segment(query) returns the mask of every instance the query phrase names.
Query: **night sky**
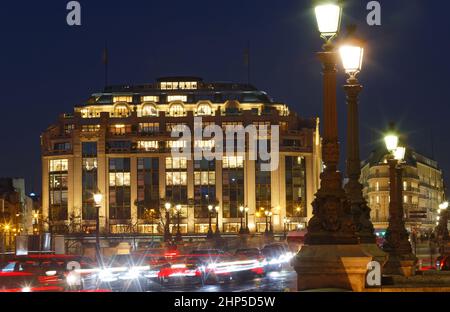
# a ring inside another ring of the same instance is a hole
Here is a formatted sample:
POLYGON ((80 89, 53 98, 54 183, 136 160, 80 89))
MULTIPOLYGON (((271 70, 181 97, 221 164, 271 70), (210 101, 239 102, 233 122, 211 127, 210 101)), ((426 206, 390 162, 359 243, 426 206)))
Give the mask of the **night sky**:
MULTIPOLYGON (((322 116, 320 64, 315 60, 315 53, 322 45, 309 0, 240 0, 216 1, 140 0, 114 1, 98 0, 82 1, 82 26, 71 27, 66 24, 66 4, 70 1, 10 1, 1 4, 0 13, 1 54, 0 63, 0 101, 3 113, 0 124, 2 143, 0 158, 0 176, 21 176, 26 178, 29 191, 40 192, 40 155, 39 136, 46 128, 57 120, 58 113, 73 112, 73 106, 81 103, 104 86, 104 71, 102 63, 102 53, 106 40, 109 48, 110 84, 135 84, 153 82, 156 77, 168 75, 194 75, 203 77, 207 81, 225 81, 246 82, 247 77, 244 62, 244 50, 249 39, 251 46, 251 83, 270 94, 276 100, 284 102, 304 117, 322 116)), ((368 42, 365 63, 360 79, 365 88, 361 96, 360 114, 362 158, 366 158, 371 150, 379 143, 381 133, 390 121, 396 121, 411 147, 437 160, 448 178, 450 170, 449 109, 450 100, 448 80, 449 71, 450 3, 440 0, 382 0, 382 26, 369 27, 366 22, 366 0, 347 1, 342 24, 355 23, 368 42)), ((345 139, 346 107, 343 92, 339 89, 338 98, 342 151, 344 157, 345 139)), ((345 76, 341 71, 339 84, 343 84, 345 76)))

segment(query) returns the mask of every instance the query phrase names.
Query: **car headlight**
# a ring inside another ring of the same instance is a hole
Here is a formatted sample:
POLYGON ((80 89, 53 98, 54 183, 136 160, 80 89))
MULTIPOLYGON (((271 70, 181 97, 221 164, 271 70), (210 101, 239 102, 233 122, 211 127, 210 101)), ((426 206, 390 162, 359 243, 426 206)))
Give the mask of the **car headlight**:
POLYGON ((73 286, 76 285, 79 279, 77 275, 72 272, 68 274, 66 278, 66 281, 69 286, 73 286))
POLYGON ((32 287, 26 286, 22 288, 21 291, 22 292, 31 292, 31 288, 32 287))

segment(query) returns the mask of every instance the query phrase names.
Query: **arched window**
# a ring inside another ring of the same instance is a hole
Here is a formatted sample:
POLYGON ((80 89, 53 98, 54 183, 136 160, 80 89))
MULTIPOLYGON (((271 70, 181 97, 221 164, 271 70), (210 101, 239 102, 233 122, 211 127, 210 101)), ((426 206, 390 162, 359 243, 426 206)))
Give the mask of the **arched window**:
POLYGON ((197 108, 197 115, 200 116, 205 116, 212 115, 212 109, 211 105, 204 103, 203 104, 199 104, 197 108))
POLYGON ((169 111, 169 115, 173 117, 182 116, 184 115, 184 108, 182 104, 174 104, 170 106, 169 111))
POLYGON ((129 115, 129 111, 128 106, 123 104, 118 104, 120 105, 116 105, 114 109, 114 115, 117 117, 127 117, 129 115))
POLYGON ((158 116, 158 113, 155 105, 149 104, 143 105, 141 114, 144 118, 144 116, 158 116))

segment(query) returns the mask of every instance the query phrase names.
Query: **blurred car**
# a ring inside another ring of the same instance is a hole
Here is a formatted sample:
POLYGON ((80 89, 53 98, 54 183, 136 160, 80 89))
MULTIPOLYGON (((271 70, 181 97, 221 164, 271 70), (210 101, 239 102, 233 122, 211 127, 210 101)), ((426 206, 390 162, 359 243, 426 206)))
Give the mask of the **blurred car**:
POLYGON ((122 292, 129 291, 141 291, 146 290, 148 283, 145 273, 149 271, 150 266, 145 264, 142 256, 134 256, 130 254, 120 254, 112 256, 108 259, 104 259, 104 263, 90 274, 82 279, 82 289, 87 290, 94 290, 103 289, 113 291, 118 291, 122 292))
POLYGON ((260 276, 265 276, 266 274, 265 266, 267 265, 267 261, 265 256, 263 254, 260 249, 256 248, 242 248, 236 250, 235 255, 239 260, 246 260, 244 259, 258 261, 259 265, 260 266, 250 271, 253 275, 260 276))
POLYGON ((289 247, 284 244, 280 243, 275 243, 264 246, 261 251, 264 256, 266 260, 265 270, 266 272, 277 271, 281 271, 284 263, 288 263, 291 259, 293 257, 293 253, 289 249, 289 247))
POLYGON ((71 289, 70 281, 71 277, 74 283, 73 276, 70 275, 72 270, 77 269, 90 269, 94 266, 92 261, 88 258, 79 256, 63 255, 32 255, 28 256, 19 256, 10 260, 2 266, 0 273, 0 285, 3 290, 8 289, 17 289, 24 288, 25 291, 61 291, 71 289))
POLYGON ((238 279, 245 278, 249 276, 253 277, 256 275, 263 275, 264 273, 263 265, 257 257, 253 257, 240 255, 239 256, 230 254, 217 249, 208 249, 204 250, 194 250, 188 259, 188 261, 197 261, 197 265, 202 273, 202 282, 207 284, 212 283, 228 282, 234 279, 238 279))
POLYGON ((450 256, 441 256, 437 258, 436 263, 436 267, 439 269, 437 270, 446 271, 450 271, 450 256))

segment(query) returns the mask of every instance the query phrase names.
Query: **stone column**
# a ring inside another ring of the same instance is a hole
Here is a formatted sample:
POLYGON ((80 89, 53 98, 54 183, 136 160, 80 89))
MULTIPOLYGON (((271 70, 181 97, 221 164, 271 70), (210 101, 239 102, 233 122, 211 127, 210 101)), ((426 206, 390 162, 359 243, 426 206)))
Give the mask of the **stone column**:
MULTIPOLYGON (((222 227, 223 221, 223 216, 222 211, 223 213, 222 206, 223 206, 222 191, 223 180, 222 173, 223 172, 222 167, 222 160, 216 160, 215 167, 216 165, 216 197, 219 203, 219 208, 220 206, 219 213, 219 217, 218 215, 219 221, 219 229, 222 234, 223 230, 223 225, 222 227)), ((213 224, 214 222, 216 220, 213 220, 213 224)))
POLYGON ((195 224, 194 203, 194 161, 192 160, 188 160, 187 165, 187 182, 188 180, 187 190, 188 202, 193 204, 192 205, 188 205, 187 226, 188 233, 194 233, 195 231, 195 224))
POLYGON ((39 221, 39 226, 41 226, 44 232, 45 231, 49 231, 49 224, 46 222, 41 221, 43 220, 48 220, 49 216, 49 207, 50 203, 49 194, 49 159, 43 156, 42 161, 42 217, 39 221))
POLYGON ((109 232, 108 222, 109 216, 109 172, 109 168, 108 159, 106 155, 106 151, 105 128, 100 133, 99 139, 97 143, 97 155, 98 169, 97 167, 98 188, 101 194, 103 194, 103 200, 99 211, 100 219, 100 232, 102 233, 109 232))
POLYGON ((131 195, 130 197, 131 201, 131 220, 132 230, 138 231, 137 225, 138 221, 138 208, 136 204, 137 202, 137 158, 133 156, 134 157, 130 157, 130 181, 131 185, 130 189, 131 195))
POLYGON ((245 204, 249 209, 248 213, 248 217, 249 229, 252 234, 256 231, 255 219, 256 205, 256 192, 255 169, 255 160, 246 160, 245 164, 246 172, 246 178, 245 183, 246 187, 245 198, 245 204))

